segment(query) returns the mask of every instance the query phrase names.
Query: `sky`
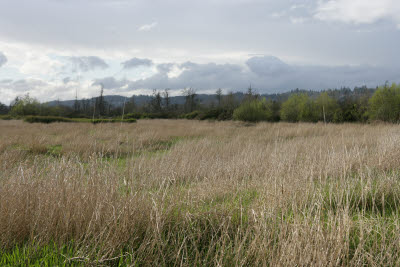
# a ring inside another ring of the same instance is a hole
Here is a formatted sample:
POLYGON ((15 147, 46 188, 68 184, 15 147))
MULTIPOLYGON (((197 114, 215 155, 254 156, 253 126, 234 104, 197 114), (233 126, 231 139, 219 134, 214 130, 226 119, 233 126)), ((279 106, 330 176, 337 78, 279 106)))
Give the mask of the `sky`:
POLYGON ((373 88, 388 82, 400 82, 400 1, 396 0, 206 0, 199 1, 185 0, 0 0, 0 102, 8 104, 16 97, 28 93, 41 101, 74 99, 76 94, 81 98, 97 96, 102 85, 106 95, 151 94, 153 89, 163 90, 168 87, 174 95, 179 95, 183 88, 192 87, 199 93, 212 93, 221 87, 225 93, 232 91, 245 91, 250 85, 260 93, 272 93, 283 92, 298 88, 315 90, 366 85, 373 88))

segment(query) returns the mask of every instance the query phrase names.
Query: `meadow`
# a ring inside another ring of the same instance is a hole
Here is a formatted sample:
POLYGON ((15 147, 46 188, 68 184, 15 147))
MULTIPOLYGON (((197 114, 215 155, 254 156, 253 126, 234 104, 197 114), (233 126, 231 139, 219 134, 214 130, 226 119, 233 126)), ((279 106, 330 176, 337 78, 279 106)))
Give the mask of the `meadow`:
POLYGON ((17 266, 35 265, 40 266, 195 266, 201 265, 236 266, 248 265, 269 266, 319 266, 400 265, 400 125, 379 123, 373 124, 271 123, 252 124, 232 121, 220 122, 177 120, 141 120, 132 124, 106 124, 74 123, 32 124, 14 120, 0 121, 0 265, 17 266))

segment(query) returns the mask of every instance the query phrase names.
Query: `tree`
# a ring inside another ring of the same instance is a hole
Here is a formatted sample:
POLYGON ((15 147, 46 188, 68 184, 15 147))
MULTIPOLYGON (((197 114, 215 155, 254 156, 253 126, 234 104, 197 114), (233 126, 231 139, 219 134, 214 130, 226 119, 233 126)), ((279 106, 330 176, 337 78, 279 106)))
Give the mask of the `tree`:
POLYGON ((4 104, 0 102, 0 115, 2 115, 7 114, 9 110, 8 111, 8 107, 4 104))
POLYGON ((77 91, 76 89, 76 91, 74 105, 74 111, 77 115, 80 111, 80 104, 78 100, 77 91))
POLYGON ((244 101, 253 101, 251 100, 256 99, 260 96, 256 93, 255 93, 251 85, 251 83, 249 87, 250 88, 248 88, 244 98, 244 101))
POLYGON ((338 117, 335 114, 340 112, 339 107, 336 100, 329 96, 327 92, 322 92, 318 97, 315 102, 316 102, 316 108, 317 112, 318 120, 326 122, 333 122, 338 117))
POLYGON ((216 94, 217 102, 218 107, 220 107, 222 102, 222 89, 220 88, 216 90, 216 94))
POLYGON ((197 103, 196 102, 196 95, 197 97, 196 91, 192 88, 186 88, 184 89, 183 90, 183 94, 185 97, 185 101, 184 108, 186 112, 190 112, 194 111, 197 103))
POLYGON ((99 116, 103 116, 106 115, 106 106, 107 104, 105 100, 104 99, 103 92, 104 94, 104 87, 102 83, 101 85, 100 96, 96 98, 95 106, 98 114, 99 116))
POLYGON ((310 122, 314 122, 318 120, 318 115, 317 117, 315 105, 312 100, 307 96, 309 95, 302 93, 304 94, 294 94, 289 97, 287 101, 282 104, 281 113, 281 118, 286 121, 293 122, 303 121, 310 122))
POLYGON ((379 120, 391 122, 398 122, 400 119, 400 86, 394 83, 389 87, 386 85, 377 89, 377 90, 369 100, 368 114, 370 119, 375 120, 379 120))
POLYGON ((266 101, 265 98, 261 100, 255 99, 250 101, 244 101, 238 108, 234 110, 233 114, 233 118, 236 120, 247 121, 252 122, 265 121, 272 120, 273 116, 272 105, 272 101, 266 101))
POLYGON ((169 90, 168 88, 164 90, 163 95, 165 106, 166 110, 169 111, 170 109, 170 101, 169 92, 170 88, 169 90))
POLYGON ((30 97, 29 93, 22 97, 18 97, 13 101, 10 113, 14 116, 39 115, 40 111, 40 103, 34 98, 30 97))
POLYGON ((222 105, 224 109, 233 110, 238 107, 238 104, 235 95, 231 90, 227 95, 222 98, 222 105))
POLYGON ((135 100, 134 101, 134 96, 133 94, 125 104, 125 113, 133 113, 135 111, 136 107, 135 100))
POLYGON ((160 92, 159 92, 155 89, 154 88, 152 98, 150 102, 151 110, 152 112, 156 112, 157 113, 161 112, 162 108, 162 98, 160 92))

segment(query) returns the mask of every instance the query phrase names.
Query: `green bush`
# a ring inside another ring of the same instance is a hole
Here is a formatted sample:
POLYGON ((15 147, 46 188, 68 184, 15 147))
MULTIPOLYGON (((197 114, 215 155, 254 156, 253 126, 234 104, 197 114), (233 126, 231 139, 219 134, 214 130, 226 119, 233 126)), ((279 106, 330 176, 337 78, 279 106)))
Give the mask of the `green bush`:
POLYGON ((126 123, 134 123, 138 120, 132 118, 130 119, 100 119, 90 120, 90 122, 94 123, 92 124, 105 123, 115 123, 119 122, 126 123))
POLYGON ((192 120, 193 119, 199 118, 197 117, 201 114, 200 113, 199 111, 194 111, 183 115, 183 118, 192 120))
POLYGON ((391 87, 386 87, 388 86, 378 88, 377 90, 369 100, 369 104, 368 113, 370 120, 379 120, 391 122, 398 122, 400 119, 400 86, 393 83, 391 87))
POLYGON ((256 99, 254 100, 250 100, 246 101, 240 105, 237 109, 234 110, 233 115, 233 119, 236 120, 252 122, 267 121, 272 120, 271 101, 268 101, 268 102, 264 99, 260 100, 256 99))
POLYGON ((34 123, 45 123, 62 122, 73 122, 73 120, 68 118, 52 116, 26 116, 24 119, 25 122, 34 123))
POLYGON ((11 120, 14 118, 12 116, 8 115, 0 115, 0 120, 11 120))
POLYGON ((24 95, 26 96, 16 98, 14 103, 11 109, 10 114, 14 116, 39 115, 40 111, 40 106, 41 106, 37 99, 30 97, 29 94, 24 95))
POLYGON ((302 121, 309 122, 314 122, 318 121, 318 109, 315 103, 311 100, 307 94, 294 94, 289 97, 289 99, 282 104, 281 111, 281 119, 285 121, 294 122, 302 121))
POLYGON ((142 118, 142 113, 136 112, 132 113, 129 113, 124 115, 124 118, 129 119, 138 119, 142 118))
POLYGON ((24 119, 25 122, 34 123, 43 123, 64 122, 83 122, 96 124, 101 123, 115 123, 119 122, 126 123, 134 123, 138 120, 132 118, 123 120, 121 119, 98 119, 78 118, 71 118, 73 119, 68 118, 52 116, 26 116, 24 119))
POLYGON ((159 119, 176 118, 176 115, 172 112, 165 112, 151 113, 139 112, 135 112, 133 113, 129 113, 124 115, 124 118, 131 119, 159 119))

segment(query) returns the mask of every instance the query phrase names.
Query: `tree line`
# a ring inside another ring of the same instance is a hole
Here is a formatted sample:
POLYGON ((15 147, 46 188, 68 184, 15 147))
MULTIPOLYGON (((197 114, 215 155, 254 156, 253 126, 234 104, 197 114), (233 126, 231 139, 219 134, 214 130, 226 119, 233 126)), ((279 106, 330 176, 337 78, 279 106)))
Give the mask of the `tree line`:
POLYGON ((223 94, 221 89, 216 90, 214 100, 203 104, 199 99, 195 89, 189 88, 183 90, 184 101, 182 104, 172 103, 170 93, 168 89, 162 91, 154 90, 149 102, 139 104, 135 103, 135 96, 131 97, 121 105, 113 105, 107 102, 101 89, 98 97, 91 99, 80 99, 76 98, 72 107, 65 106, 60 104, 53 105, 43 104, 28 94, 17 98, 8 106, 0 103, 0 114, 10 117, 22 117, 30 115, 43 116, 55 116, 71 118, 110 118, 123 117, 127 119, 156 118, 173 118, 225 120, 238 120, 254 122, 260 121, 315 122, 321 121, 333 123, 379 121, 400 122, 400 84, 393 83, 392 85, 387 84, 373 89, 365 87, 357 87, 352 90, 348 88, 320 91, 295 90, 287 93, 263 96, 255 92, 253 88, 249 87, 246 93, 233 93, 223 94))

